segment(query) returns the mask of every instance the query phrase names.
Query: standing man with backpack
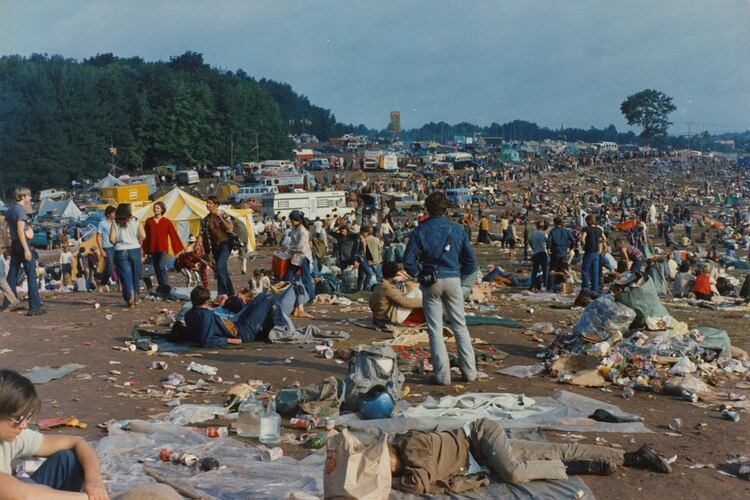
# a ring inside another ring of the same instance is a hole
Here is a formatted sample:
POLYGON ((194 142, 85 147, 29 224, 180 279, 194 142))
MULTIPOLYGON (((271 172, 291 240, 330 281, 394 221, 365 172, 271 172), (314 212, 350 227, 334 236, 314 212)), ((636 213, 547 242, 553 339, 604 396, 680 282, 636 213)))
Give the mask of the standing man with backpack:
POLYGON ((459 366, 466 382, 474 381, 477 377, 476 362, 469 332, 466 325, 461 278, 473 274, 476 268, 474 251, 466 233, 458 224, 450 222, 446 216, 449 204, 446 194, 437 190, 427 197, 424 205, 430 217, 422 222, 411 232, 403 260, 404 268, 410 275, 418 277, 423 295, 423 307, 430 340, 431 362, 434 368, 433 382, 442 385, 451 385, 450 363, 443 336, 443 309, 453 327, 459 359, 459 366))
POLYGON ((18 272, 22 265, 27 277, 29 310, 28 315, 33 316, 45 314, 38 288, 38 282, 36 278, 37 254, 27 243, 33 236, 33 231, 29 223, 31 211, 31 192, 28 188, 22 187, 15 190, 16 203, 5 213, 10 237, 10 260, 7 278, 11 291, 17 296, 16 289, 18 281, 18 272))

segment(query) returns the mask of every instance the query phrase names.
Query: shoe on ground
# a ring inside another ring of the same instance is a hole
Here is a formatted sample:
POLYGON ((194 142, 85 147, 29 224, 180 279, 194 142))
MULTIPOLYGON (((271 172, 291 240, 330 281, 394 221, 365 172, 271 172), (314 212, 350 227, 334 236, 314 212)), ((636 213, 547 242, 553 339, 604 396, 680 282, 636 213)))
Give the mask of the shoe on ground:
POLYGON ((647 445, 643 444, 637 451, 625 453, 625 465, 629 467, 645 469, 661 473, 671 473, 671 466, 653 449, 647 445))
POLYGON ((27 313, 27 316, 38 316, 46 314, 47 311, 43 308, 39 309, 31 310, 27 313))
POLYGON ((428 383, 432 385, 446 386, 450 386, 452 381, 448 380, 447 382, 441 382, 436 379, 434 375, 429 377, 428 383))
POLYGON ((615 466, 609 462, 604 460, 577 460, 565 462, 566 472, 569 475, 612 475, 615 471, 615 466))

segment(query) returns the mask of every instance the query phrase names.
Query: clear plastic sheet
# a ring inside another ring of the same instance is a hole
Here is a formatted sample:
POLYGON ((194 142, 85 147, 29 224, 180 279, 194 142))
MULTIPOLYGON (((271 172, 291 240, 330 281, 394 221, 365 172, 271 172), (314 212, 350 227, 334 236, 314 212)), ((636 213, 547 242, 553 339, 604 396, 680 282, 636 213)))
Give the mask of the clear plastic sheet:
POLYGON ((155 482, 142 471, 145 464, 167 478, 213 498, 230 500, 251 498, 293 498, 297 499, 320 498, 323 493, 323 457, 313 457, 309 460, 298 461, 289 457, 283 457, 273 462, 262 462, 259 449, 232 438, 209 438, 188 428, 167 424, 132 421, 131 428, 139 431, 123 431, 115 426, 109 427, 110 435, 98 442, 97 451, 101 461, 104 480, 111 495, 118 494, 140 484, 155 482), (222 468, 207 472, 177 464, 161 462, 158 457, 161 448, 190 453, 202 458, 213 457, 219 461, 222 468))

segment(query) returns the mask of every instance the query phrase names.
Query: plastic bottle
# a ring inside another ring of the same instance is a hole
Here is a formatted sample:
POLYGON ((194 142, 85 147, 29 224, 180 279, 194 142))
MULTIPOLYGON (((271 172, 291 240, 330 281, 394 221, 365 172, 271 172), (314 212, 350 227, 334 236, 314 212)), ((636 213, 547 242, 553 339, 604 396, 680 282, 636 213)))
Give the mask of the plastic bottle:
POLYGON ((240 405, 238 411, 237 434, 242 437, 258 438, 260 434, 260 424, 261 416, 264 412, 263 405, 257 400, 254 390, 250 397, 240 405))
POLYGON ((261 415, 260 422, 260 432, 259 441, 265 444, 274 444, 280 441, 281 416, 275 411, 275 397, 272 397, 269 402, 266 411, 261 415))

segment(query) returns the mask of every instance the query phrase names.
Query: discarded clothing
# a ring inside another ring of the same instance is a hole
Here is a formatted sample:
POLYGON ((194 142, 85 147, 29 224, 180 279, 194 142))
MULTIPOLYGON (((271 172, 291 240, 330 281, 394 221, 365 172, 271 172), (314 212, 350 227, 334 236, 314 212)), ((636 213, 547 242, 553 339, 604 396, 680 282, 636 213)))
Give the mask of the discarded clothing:
POLYGON ((286 326, 282 327, 275 326, 268 334, 268 338, 271 343, 313 343, 318 340, 328 339, 341 340, 346 340, 350 338, 350 334, 344 331, 332 331, 322 330, 318 327, 314 325, 308 325, 301 327, 291 332, 286 326))

